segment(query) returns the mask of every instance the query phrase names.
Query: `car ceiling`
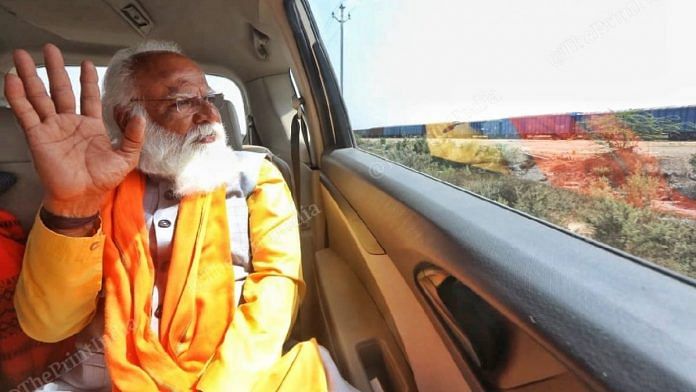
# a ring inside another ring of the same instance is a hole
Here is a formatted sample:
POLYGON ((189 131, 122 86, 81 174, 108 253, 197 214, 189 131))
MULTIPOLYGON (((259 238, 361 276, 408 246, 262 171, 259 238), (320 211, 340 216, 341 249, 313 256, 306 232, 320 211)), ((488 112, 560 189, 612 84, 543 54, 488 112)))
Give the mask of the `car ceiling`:
POLYGON ((153 27, 144 37, 116 11, 133 0, 80 0, 62 1, 40 0, 0 0, 0 69, 4 72, 12 68, 11 51, 16 48, 24 48, 38 56, 43 44, 49 42, 56 44, 65 52, 66 63, 78 64, 83 58, 88 58, 98 65, 106 65, 114 52, 120 48, 130 46, 146 38, 167 40, 177 42, 186 54, 201 64, 208 72, 210 68, 224 69, 227 75, 244 82, 287 71, 289 63, 289 57, 272 15, 270 2, 280 0, 207 0, 201 1, 179 0, 139 0, 138 4, 143 8, 152 21, 153 27), (267 47, 268 57, 261 60, 254 49, 253 28, 269 37, 267 47))

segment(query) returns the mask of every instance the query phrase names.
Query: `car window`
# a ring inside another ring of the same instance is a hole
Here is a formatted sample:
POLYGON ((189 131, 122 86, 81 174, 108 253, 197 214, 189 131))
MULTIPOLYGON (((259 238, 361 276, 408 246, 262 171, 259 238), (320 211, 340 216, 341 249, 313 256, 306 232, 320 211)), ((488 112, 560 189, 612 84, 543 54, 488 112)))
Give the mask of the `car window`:
POLYGON ((343 92, 357 147, 437 178, 581 236, 589 238, 687 276, 696 278, 696 105, 696 55, 689 50, 696 26, 687 19, 696 6, 669 0, 578 2, 573 0, 518 2, 495 0, 486 2, 357 0, 340 3, 309 0, 313 15, 343 92))
MULTIPOLYGON (((241 91, 235 82, 225 77, 214 75, 206 74, 206 78, 211 88, 218 93, 223 93, 225 99, 230 101, 234 106, 237 116, 238 123, 243 137, 246 133, 246 119, 244 103, 241 91)), ((79 80, 80 66, 68 66, 66 67, 76 99, 76 104, 78 112, 80 107, 79 95, 81 90, 79 80)), ((48 86, 48 79, 45 67, 38 67, 37 73, 46 86, 48 86)), ((98 76, 100 81, 100 88, 107 67, 96 67, 98 76)))

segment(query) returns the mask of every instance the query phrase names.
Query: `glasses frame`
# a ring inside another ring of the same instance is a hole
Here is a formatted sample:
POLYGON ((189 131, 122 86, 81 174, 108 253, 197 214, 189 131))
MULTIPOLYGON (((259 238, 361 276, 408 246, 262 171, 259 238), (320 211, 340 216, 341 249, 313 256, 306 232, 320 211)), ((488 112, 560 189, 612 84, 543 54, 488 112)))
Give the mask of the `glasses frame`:
POLYGON ((224 100, 224 96, 223 93, 212 93, 202 96, 183 97, 163 98, 133 98, 128 102, 175 102, 177 113, 186 114, 194 113, 198 110, 206 103, 211 104, 216 108, 220 108, 221 104, 224 100), (191 102, 195 103, 190 107, 197 108, 189 113, 181 107, 185 102, 191 102))

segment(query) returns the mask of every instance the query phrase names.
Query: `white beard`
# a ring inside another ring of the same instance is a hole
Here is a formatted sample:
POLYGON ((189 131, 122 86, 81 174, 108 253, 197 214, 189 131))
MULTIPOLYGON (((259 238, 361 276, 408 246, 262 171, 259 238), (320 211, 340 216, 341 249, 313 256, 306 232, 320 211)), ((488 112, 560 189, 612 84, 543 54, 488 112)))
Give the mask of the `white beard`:
POLYGON ((138 167, 145 174, 170 180, 174 185, 173 191, 179 197, 200 192, 207 193, 224 184, 233 182, 238 180, 239 172, 239 162, 234 152, 226 143, 226 135, 223 125, 219 123, 211 123, 198 126, 190 130, 184 135, 179 135, 164 128, 153 122, 145 111, 136 109, 136 113, 144 116, 146 120, 145 140, 141 152, 138 167), (216 139, 211 143, 200 143, 199 139, 209 135, 215 135, 216 139))

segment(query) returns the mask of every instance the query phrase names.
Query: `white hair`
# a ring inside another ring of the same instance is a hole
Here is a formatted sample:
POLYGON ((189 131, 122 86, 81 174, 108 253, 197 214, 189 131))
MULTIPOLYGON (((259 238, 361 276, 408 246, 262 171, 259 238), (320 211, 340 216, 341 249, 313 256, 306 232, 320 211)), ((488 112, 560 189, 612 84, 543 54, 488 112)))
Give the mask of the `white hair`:
POLYGON ((144 53, 165 52, 183 54, 178 45, 172 42, 152 40, 147 40, 135 46, 117 51, 112 58, 108 66, 104 77, 102 90, 103 92, 102 100, 103 116, 105 124, 113 139, 120 141, 122 137, 122 133, 113 115, 114 108, 118 106, 131 107, 131 99, 135 97, 137 90, 134 79, 134 60, 136 56, 144 53))

